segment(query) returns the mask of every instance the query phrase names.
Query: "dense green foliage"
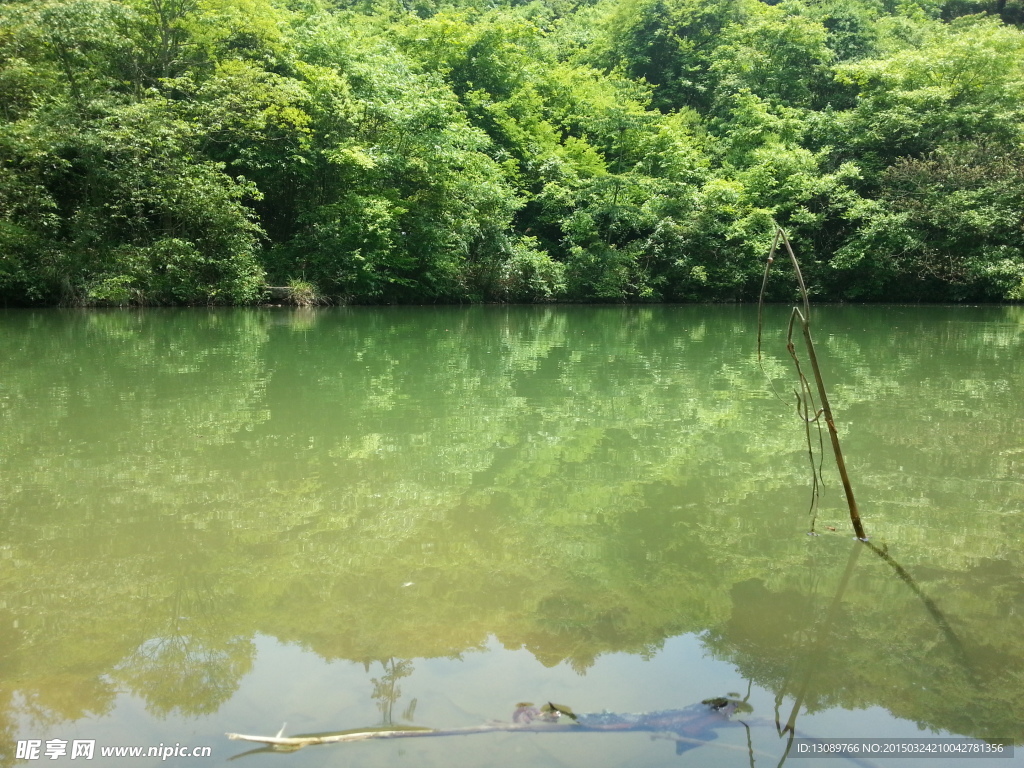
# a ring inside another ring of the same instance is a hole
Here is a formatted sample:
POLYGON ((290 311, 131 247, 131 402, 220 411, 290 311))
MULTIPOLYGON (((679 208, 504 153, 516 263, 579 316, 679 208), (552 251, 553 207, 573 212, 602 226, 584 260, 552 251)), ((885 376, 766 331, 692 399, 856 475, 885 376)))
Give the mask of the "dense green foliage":
POLYGON ((536 0, 528 4, 373 0, 8 0, 0 5, 0 301, 10 304, 244 303, 259 300, 265 285, 303 284, 319 297, 338 301, 741 300, 755 297, 774 220, 789 229, 814 295, 831 299, 996 300, 1024 298, 1024 39, 1020 0, 907 0, 789 0, 773 5, 754 0, 536 0))

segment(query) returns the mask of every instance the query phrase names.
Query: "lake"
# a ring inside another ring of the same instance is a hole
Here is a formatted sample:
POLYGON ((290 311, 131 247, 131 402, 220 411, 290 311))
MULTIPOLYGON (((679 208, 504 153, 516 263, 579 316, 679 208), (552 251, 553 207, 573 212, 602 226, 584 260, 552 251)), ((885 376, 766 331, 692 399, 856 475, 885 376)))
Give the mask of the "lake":
POLYGON ((813 334, 869 543, 855 541, 827 436, 809 432, 824 484, 812 527, 812 464, 785 343, 790 307, 768 307, 759 368, 756 306, 536 306, 0 312, 0 766, 14 765, 36 739, 46 764, 70 764, 74 741, 93 742, 99 765, 219 765, 260 746, 226 739, 225 732, 292 735, 380 726, 458 728, 510 720, 518 702, 557 703, 580 713, 674 711, 717 696, 745 702, 732 724, 682 741, 645 732, 491 733, 312 746, 290 754, 257 752, 233 764, 259 766, 732 767, 792 765, 979 766, 977 757, 799 757, 775 727, 791 721, 801 736, 850 739, 957 737, 952 744, 1017 744, 1019 754, 982 760, 980 766, 1024 765, 1024 307, 827 306, 813 309, 813 334), (211 757, 103 758, 101 747, 210 746, 211 757))

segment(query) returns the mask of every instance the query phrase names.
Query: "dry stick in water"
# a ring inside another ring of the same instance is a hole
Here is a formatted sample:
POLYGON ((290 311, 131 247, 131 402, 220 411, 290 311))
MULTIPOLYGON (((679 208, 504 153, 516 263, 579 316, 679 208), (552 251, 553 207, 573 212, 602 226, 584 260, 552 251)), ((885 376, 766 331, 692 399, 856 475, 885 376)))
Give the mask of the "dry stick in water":
MULTIPOLYGON (((307 746, 384 739, 455 736, 503 732, 544 732, 548 733, 583 732, 602 732, 597 729, 585 729, 571 723, 565 724, 555 723, 538 725, 511 723, 493 723, 484 725, 446 729, 412 728, 397 730, 376 730, 354 731, 318 736, 296 737, 283 737, 283 727, 276 736, 268 736, 226 733, 228 739, 260 743, 284 751, 294 751, 307 746)), ((663 733, 652 732, 651 738, 662 738, 696 746, 709 746, 726 750, 741 751, 750 755, 772 758, 770 754, 747 748, 667 732, 663 733)))
MULTIPOLYGON (((614 729, 604 730, 597 728, 582 727, 574 723, 545 723, 538 725, 530 723, 493 723, 485 725, 446 729, 412 728, 397 730, 372 729, 363 731, 350 731, 326 735, 299 737, 283 737, 284 726, 275 736, 268 736, 227 733, 227 738, 263 744, 273 750, 291 752, 311 745, 342 743, 380 739, 457 736, 500 732, 593 733, 609 733, 624 732, 614 729)), ((747 729, 747 747, 703 739, 688 737, 672 732, 650 732, 651 739, 659 738, 700 747, 709 747, 729 751, 741 752, 747 755, 750 765, 754 765, 754 757, 774 760, 775 756, 753 748, 751 740, 749 727, 742 723, 747 729)), ((874 763, 864 759, 847 757, 846 759, 863 768, 880 768, 874 763)), ((789 745, 796 734, 795 729, 790 735, 789 745)), ((250 755, 255 752, 248 752, 237 756, 250 755)), ((779 764, 785 763, 785 754, 779 764)))
POLYGON ((824 482, 820 480, 823 457, 823 445, 821 435, 821 421, 822 411, 816 408, 809 382, 803 372, 792 338, 794 321, 799 314, 799 308, 794 308, 791 314, 787 332, 787 348, 797 372, 801 391, 794 391, 797 403, 797 412, 804 422, 809 461, 812 469, 812 491, 811 510, 812 518, 811 529, 813 533, 819 494, 819 486, 824 482), (816 466, 811 431, 811 424, 817 425, 819 440, 819 460, 816 466))
MULTIPOLYGON (((768 272, 779 243, 783 244, 789 256, 796 275, 803 306, 803 311, 798 307, 794 308, 790 322, 788 347, 792 356, 796 359, 794 346, 792 340, 792 328, 794 319, 799 318, 821 406, 821 412, 827 425, 834 454, 843 485, 848 504, 851 521, 857 537, 863 540, 867 539, 860 517, 842 452, 837 431, 816 355, 809 324, 810 313, 809 298, 799 265, 788 238, 783 230, 777 226, 775 238, 766 268, 759 305, 759 328, 758 351, 760 356, 760 306, 763 301, 768 272)), ((809 416, 806 410, 801 415, 806 420, 809 416)))
MULTIPOLYGON (((787 348, 796 369, 800 388, 793 391, 796 402, 797 413, 804 422, 808 458, 812 472, 812 485, 809 512, 811 516, 811 532, 814 532, 821 483, 821 474, 824 450, 820 417, 822 412, 816 407, 810 385, 802 369, 792 341, 793 320, 795 316, 791 315, 787 336, 787 348), (818 460, 816 463, 811 428, 813 423, 818 429, 818 460)), ((775 396, 782 402, 786 402, 775 387, 773 380, 764 368, 762 356, 763 307, 769 272, 782 232, 777 228, 773 244, 766 261, 761 291, 759 295, 758 317, 757 352, 758 364, 775 396)))

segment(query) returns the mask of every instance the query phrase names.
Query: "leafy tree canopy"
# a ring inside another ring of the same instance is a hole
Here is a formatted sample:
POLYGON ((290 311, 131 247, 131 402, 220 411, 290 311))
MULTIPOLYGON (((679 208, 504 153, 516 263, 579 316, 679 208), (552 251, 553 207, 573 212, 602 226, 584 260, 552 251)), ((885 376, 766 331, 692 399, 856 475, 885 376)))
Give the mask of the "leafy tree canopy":
POLYGON ((0 300, 8 304, 251 303, 263 298, 265 286, 303 281, 334 301, 376 302, 736 300, 754 297, 772 219, 789 229, 816 295, 833 299, 1007 300, 1024 296, 1024 227, 1019 157, 1024 143, 1024 42, 1018 5, 955 0, 903 3, 731 0, 538 0, 522 3, 272 0, 14 0, 0 5, 0 300))

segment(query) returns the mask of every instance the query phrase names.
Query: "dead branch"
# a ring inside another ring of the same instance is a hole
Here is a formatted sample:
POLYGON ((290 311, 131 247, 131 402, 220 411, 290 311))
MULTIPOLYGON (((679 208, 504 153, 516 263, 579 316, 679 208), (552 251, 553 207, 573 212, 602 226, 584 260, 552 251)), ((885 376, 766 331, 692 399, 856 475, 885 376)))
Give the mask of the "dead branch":
MULTIPOLYGON (((570 732, 602 732, 601 729, 589 728, 573 723, 498 723, 447 729, 414 728, 394 729, 369 729, 308 736, 285 737, 280 733, 275 736, 266 736, 226 733, 228 739, 266 744, 281 751, 293 751, 312 745, 353 742, 382 739, 468 735, 503 732, 565 733, 570 732)), ((713 742, 707 740, 687 737, 668 732, 653 733, 651 738, 662 738, 698 746, 710 745, 726 749, 748 752, 747 748, 713 742)))

